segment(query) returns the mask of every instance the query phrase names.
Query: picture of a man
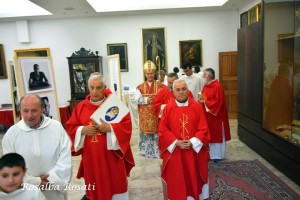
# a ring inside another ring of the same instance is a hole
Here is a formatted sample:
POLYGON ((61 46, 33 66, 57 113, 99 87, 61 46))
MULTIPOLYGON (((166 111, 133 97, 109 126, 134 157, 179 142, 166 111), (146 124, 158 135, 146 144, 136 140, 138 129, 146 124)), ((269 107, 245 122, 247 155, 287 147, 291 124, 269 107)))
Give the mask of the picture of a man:
POLYGON ((48 97, 47 96, 45 97, 41 97, 43 103, 44 109, 44 110, 43 114, 48 117, 52 118, 52 116, 50 116, 50 105, 48 97))
POLYGON ((45 72, 40 71, 38 63, 33 65, 34 72, 32 72, 30 73, 29 82, 29 89, 33 90, 45 88, 50 86, 50 85, 47 78, 44 73, 45 72))

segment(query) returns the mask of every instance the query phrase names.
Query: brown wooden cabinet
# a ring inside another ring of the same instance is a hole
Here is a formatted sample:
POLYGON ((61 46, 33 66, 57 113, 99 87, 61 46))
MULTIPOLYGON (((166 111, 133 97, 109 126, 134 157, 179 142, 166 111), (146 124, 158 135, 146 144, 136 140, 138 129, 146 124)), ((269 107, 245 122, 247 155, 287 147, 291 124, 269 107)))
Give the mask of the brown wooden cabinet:
POLYGON ((102 61, 102 57, 98 55, 98 51, 95 52, 95 53, 82 47, 79 51, 75 51, 70 57, 67 57, 69 66, 70 83, 71 91, 70 109, 71 113, 75 105, 86 98, 85 97, 89 94, 88 85, 88 79, 91 73, 96 72, 104 73, 103 72, 102 61))
MULTIPOLYGON (((288 132, 287 137, 282 137, 278 134, 275 134, 273 130, 266 127, 266 121, 274 122, 274 119, 281 119, 285 112, 296 111, 296 108, 291 109, 287 109, 287 103, 274 104, 274 102, 280 102, 285 97, 289 97, 291 102, 295 99, 290 95, 283 95, 283 92, 292 90, 287 87, 282 87, 291 84, 295 84, 295 77, 288 79, 280 73, 290 70, 286 75, 291 77, 300 59, 299 53, 300 43, 296 33, 290 34, 292 30, 298 30, 298 27, 294 27, 296 20, 293 15, 298 6, 295 0, 275 3, 263 1, 263 7, 262 18, 264 22, 260 21, 244 27, 238 30, 238 111, 238 133, 239 139, 250 147, 288 177, 296 183, 300 185, 300 175, 299 171, 300 167, 300 150, 298 141, 295 140, 294 136, 292 123, 298 122, 298 118, 288 123, 285 128, 288 132), (270 108, 270 115, 275 117, 271 120, 266 120, 267 100, 271 99, 269 106, 275 104, 277 108, 270 108), (276 97, 270 97, 266 98, 266 94, 270 94, 271 88, 274 85, 274 93, 279 95, 276 97), (284 107, 279 113, 274 109, 284 107), (274 80, 281 80, 274 82, 277 84, 272 84, 274 80)), ((294 101, 292 105, 296 106, 294 101)), ((296 137, 300 135, 296 133, 296 137)))

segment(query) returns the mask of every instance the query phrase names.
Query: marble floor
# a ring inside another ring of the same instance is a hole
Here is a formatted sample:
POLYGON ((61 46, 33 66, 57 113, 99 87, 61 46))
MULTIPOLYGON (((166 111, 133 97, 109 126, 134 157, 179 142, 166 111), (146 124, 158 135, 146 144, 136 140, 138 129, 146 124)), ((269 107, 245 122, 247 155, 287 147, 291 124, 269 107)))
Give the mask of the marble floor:
MULTIPOLYGON (((137 151, 138 138, 137 133, 139 132, 135 128, 132 138, 131 143, 136 165, 131 171, 131 175, 128 179, 129 185, 129 194, 130 200, 163 200, 162 185, 160 174, 160 159, 148 159, 143 156, 138 154, 137 151)), ((237 120, 230 120, 230 125, 232 137, 231 141, 227 142, 227 149, 226 160, 250 160, 257 159, 260 161, 279 177, 288 185, 295 191, 300 195, 300 187, 280 172, 274 167, 238 139, 237 132, 237 120)), ((71 185, 82 185, 82 180, 76 179, 76 175, 80 158, 81 157, 73 157, 73 177, 71 181, 71 185)), ((73 190, 69 190, 68 197, 69 200, 80 200, 83 194, 82 191, 73 190)), ((0 140, 2 140, 3 132, 0 136, 0 140)), ((2 148, 0 148, 0 155, 2 155, 2 148)))

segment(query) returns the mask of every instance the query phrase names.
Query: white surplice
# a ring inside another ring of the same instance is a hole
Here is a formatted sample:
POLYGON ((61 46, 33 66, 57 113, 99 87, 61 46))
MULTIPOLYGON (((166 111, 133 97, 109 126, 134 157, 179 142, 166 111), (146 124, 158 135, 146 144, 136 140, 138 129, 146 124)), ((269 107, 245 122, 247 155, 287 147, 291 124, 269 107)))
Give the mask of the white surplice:
POLYGON ((35 129, 30 128, 23 120, 14 125, 7 131, 2 140, 3 154, 15 152, 23 156, 25 160, 27 169, 26 175, 24 179, 24 182, 33 184, 38 186, 41 182, 40 175, 49 174, 48 180, 52 183, 52 190, 42 190, 47 199, 63 200, 67 199, 67 191, 65 190, 65 186, 71 179, 72 172, 71 159, 71 142, 61 123, 48 117, 43 116, 43 121, 39 127, 35 129))
POLYGON ((202 89, 204 85, 201 84, 203 84, 200 77, 195 74, 190 75, 192 76, 183 75, 185 76, 180 77, 180 79, 185 81, 188 87, 188 88, 192 93, 195 100, 198 101, 199 99, 198 95, 199 93, 202 89))
POLYGON ((47 200, 45 196, 43 194, 36 186, 27 184, 29 185, 25 186, 28 188, 21 188, 14 191, 10 193, 6 193, 0 190, 0 199, 3 200, 47 200))

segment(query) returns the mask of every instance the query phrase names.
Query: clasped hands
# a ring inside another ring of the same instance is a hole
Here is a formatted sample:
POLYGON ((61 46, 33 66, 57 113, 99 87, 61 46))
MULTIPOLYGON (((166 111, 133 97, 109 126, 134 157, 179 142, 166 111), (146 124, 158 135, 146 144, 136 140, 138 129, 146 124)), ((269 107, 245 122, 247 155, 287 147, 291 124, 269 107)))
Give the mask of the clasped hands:
POLYGON ((92 125, 84 126, 82 130, 82 134, 92 136, 98 133, 102 133, 104 134, 111 131, 111 129, 110 124, 101 119, 100 118, 101 123, 100 125, 96 124, 98 125, 92 125))
POLYGON ((192 144, 190 140, 177 140, 175 144, 177 144, 175 145, 182 149, 188 149, 193 146, 192 145, 192 144))

